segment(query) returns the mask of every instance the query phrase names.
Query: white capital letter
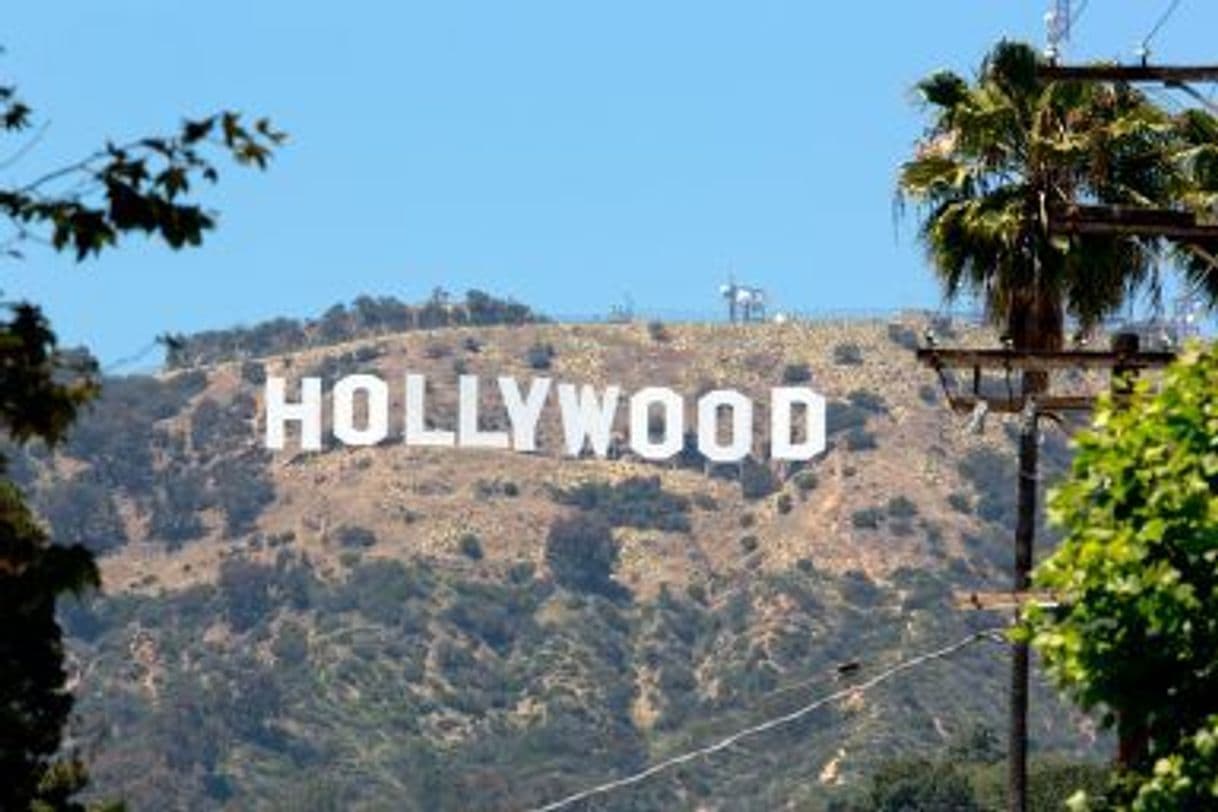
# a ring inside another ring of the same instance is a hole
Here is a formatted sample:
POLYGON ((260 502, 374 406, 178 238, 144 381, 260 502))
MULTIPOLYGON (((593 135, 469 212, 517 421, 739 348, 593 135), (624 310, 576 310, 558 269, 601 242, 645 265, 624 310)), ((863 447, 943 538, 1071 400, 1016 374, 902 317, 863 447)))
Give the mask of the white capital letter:
POLYGON ((752 447, 753 431, 753 406, 751 401, 739 392, 732 390, 713 390, 698 400, 698 450, 710 460, 719 463, 738 462, 748 455, 752 447), (731 440, 727 445, 719 444, 719 409, 725 407, 732 411, 731 440))
POLYGON ((655 461, 668 459, 678 453, 683 447, 683 402, 680 396, 670 389, 659 387, 649 387, 635 392, 630 401, 630 441, 632 449, 643 458, 655 461), (664 426, 663 435, 659 442, 652 442, 650 438, 650 407, 654 404, 660 405, 664 412, 664 426))
POLYGON ((581 386, 578 392, 573 384, 561 384, 557 387, 567 451, 569 455, 578 457, 582 452, 586 442, 590 444, 595 454, 601 457, 607 457, 613 420, 621 390, 615 386, 606 387, 604 402, 598 401, 595 389, 589 385, 581 386))
POLYGON ((429 446, 455 446, 455 433, 447 430, 427 430, 425 420, 425 399, 426 381, 425 376, 417 374, 407 374, 405 384, 406 407, 405 442, 410 445, 429 446))
POLYGON ((372 446, 383 440, 388 435, 388 387, 382 380, 372 375, 361 374, 345 376, 337 382, 333 390, 333 434, 345 444, 352 446, 372 446), (367 416, 366 427, 362 429, 355 426, 354 408, 355 394, 362 389, 367 395, 367 416))
POLYGON ((488 448, 508 448, 508 435, 504 431, 480 431, 478 417, 479 397, 477 376, 462 374, 459 378, 459 411, 458 434, 460 445, 465 447, 488 448))
POLYGON ((265 386, 265 395, 267 415, 265 441, 267 449, 282 450, 285 443, 285 422, 296 421, 301 424, 301 448, 305 450, 320 450, 322 413, 321 379, 317 377, 306 377, 301 379, 301 403, 287 404, 286 399, 286 381, 283 377, 268 376, 265 386))
POLYGON ((772 389, 771 406, 771 446, 773 458, 788 460, 807 460, 826 450, 826 403, 824 398, 806 387, 782 387, 772 389), (793 443, 792 408, 796 403, 805 406, 805 440, 801 443, 793 443))
POLYGON ((531 452, 536 451, 536 429, 545 400, 548 394, 551 382, 549 378, 539 378, 532 380, 527 399, 522 399, 517 381, 511 377, 505 376, 498 379, 500 391, 512 428, 513 447, 516 451, 531 452))

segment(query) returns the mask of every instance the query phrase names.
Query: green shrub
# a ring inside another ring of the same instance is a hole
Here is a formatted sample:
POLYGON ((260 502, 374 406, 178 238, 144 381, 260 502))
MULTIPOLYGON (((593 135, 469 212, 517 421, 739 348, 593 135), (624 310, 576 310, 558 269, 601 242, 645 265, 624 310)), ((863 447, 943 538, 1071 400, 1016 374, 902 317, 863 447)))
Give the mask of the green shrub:
POLYGON ((973 485, 979 497, 975 512, 986 521, 1014 527, 1016 491, 1014 484, 1014 464, 1009 457, 989 448, 971 449, 958 463, 958 469, 962 477, 973 485))
POLYGON ((543 371, 551 368, 553 360, 556 355, 556 351, 552 345, 548 343, 535 343, 529 349, 526 354, 526 361, 529 367, 538 371, 543 371))
POLYGON ((875 434, 860 427, 853 428, 846 434, 845 441, 846 449, 853 451, 865 451, 877 449, 878 445, 875 434))
POLYGON ((348 548, 368 548, 374 546, 377 542, 376 535, 371 530, 358 526, 344 525, 335 530, 334 537, 341 547, 348 548))
POLYGON ((547 535, 545 551, 546 562, 557 583, 571 591, 614 595, 622 590, 612 580, 612 574, 618 558, 619 546, 613 535, 609 524, 601 515, 584 513, 574 517, 557 519, 551 526, 547 535))
POLYGON ((766 497, 777 491, 780 486, 778 479, 768 465, 749 456, 740 463, 740 482, 742 495, 745 499, 754 500, 766 497))
POLYGON ((474 483, 473 490, 479 500, 489 500, 499 496, 513 498, 519 496, 519 487, 515 482, 497 480, 479 479, 474 483))
POLYGON ((886 506, 886 511, 889 517, 896 519, 910 519, 917 515, 918 511, 916 504, 902 494, 894 497, 890 498, 886 506))
POLYGON ((462 554, 471 560, 476 561, 481 560, 484 556, 481 540, 476 534, 471 533, 467 533, 462 535, 459 541, 459 548, 462 554))
POLYGON ((948 495, 947 500, 949 506, 956 512, 967 515, 971 514, 973 509, 972 503, 967 494, 959 492, 953 492, 948 495))
POLYGON ((847 401, 852 405, 866 412, 873 414, 885 414, 888 410, 887 404, 882 396, 878 394, 864 390, 854 390, 847 395, 847 401))
POLYGON ((791 512, 793 508, 793 500, 789 493, 784 492, 779 494, 776 500, 776 508, 779 514, 787 514, 791 512))
POLYGON ((892 521, 888 526, 888 530, 891 535, 898 537, 908 537, 914 535, 914 527, 909 521, 902 519, 892 521))
POLYGON ((842 595, 849 603, 857 607, 866 608, 878 605, 882 599, 883 593, 871 578, 861 571, 852 570, 844 573, 841 577, 841 582, 840 586, 842 595))
POLYGON ((887 325, 887 334, 890 341, 908 350, 916 350, 919 345, 919 340, 915 330, 905 325, 892 323, 887 325))
POLYGON ((240 371, 240 377, 245 382, 256 386, 260 386, 264 384, 266 380, 266 373, 264 365, 256 361, 246 361, 241 364, 240 371))
POLYGON ((852 513, 851 518, 852 525, 856 528, 861 529, 878 529, 883 515, 879 509, 872 507, 857 510, 852 513))
POLYGON ((804 362, 787 364, 784 368, 782 378, 783 383, 787 385, 796 385, 810 382, 812 379, 812 372, 808 363, 804 362))
POLYGON ((648 323, 648 333, 652 340, 658 342, 666 342, 670 340, 671 336, 663 322, 658 320, 654 320, 648 323))
POLYGON ((862 352, 858 345, 849 342, 836 345, 833 350, 833 359, 835 364, 843 366, 855 366, 863 364, 863 357, 862 352))
POLYGON ((856 428, 864 428, 871 415, 868 411, 849 402, 831 401, 826 405, 826 433, 830 435, 856 428))
POLYGON ((446 344, 436 341, 432 341, 427 344, 424 349, 424 354, 427 359, 434 360, 440 360, 450 356, 452 353, 452 348, 446 344))
POLYGON ((86 471, 70 479, 56 483, 39 501, 39 509, 51 526, 52 536, 59 545, 81 544, 94 553, 102 553, 121 547, 127 540, 127 533, 121 517, 108 489, 96 480, 95 476, 86 471))
POLYGON ((224 560, 220 565, 217 587, 230 626, 238 633, 245 632, 266 619, 271 607, 269 591, 274 579, 274 572, 271 567, 242 558, 233 557, 224 560))
POLYGON ((665 491, 659 476, 646 477, 633 477, 614 483, 598 481, 582 483, 569 489, 552 491, 555 501, 601 515, 612 528, 624 526, 672 532, 688 532, 691 528, 689 515, 691 503, 690 498, 665 491))
POLYGON ((811 471, 801 471, 794 477, 794 482, 801 495, 805 496, 816 488, 818 484, 818 477, 811 471))

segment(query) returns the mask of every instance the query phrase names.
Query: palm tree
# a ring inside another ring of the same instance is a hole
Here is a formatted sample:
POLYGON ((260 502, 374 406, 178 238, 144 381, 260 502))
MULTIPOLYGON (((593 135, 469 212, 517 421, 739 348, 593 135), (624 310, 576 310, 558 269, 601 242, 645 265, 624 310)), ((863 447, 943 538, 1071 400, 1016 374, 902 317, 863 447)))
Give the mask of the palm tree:
MULTIPOLYGON (((1074 203, 1189 209, 1209 218, 1218 208, 1218 119, 1197 109, 1174 116, 1150 102, 1145 94, 1127 85, 1089 82, 1047 82, 1038 77, 1039 54, 1028 45, 1003 41, 988 54, 973 85, 950 71, 937 72, 916 85, 932 119, 912 158, 900 168, 898 197, 918 204, 924 212, 921 235, 948 299, 967 292, 980 296, 990 318, 1020 351, 1061 349, 1068 315, 1088 329, 1118 310, 1135 292, 1161 290, 1158 266, 1165 247, 1156 239, 1117 235, 1052 237, 1047 226, 1052 212, 1074 203)), ((1218 301, 1218 274, 1214 246, 1184 246, 1178 254, 1188 282, 1218 301)), ((1029 375, 1023 385, 1030 394, 1044 388, 1043 376, 1029 375)))
MULTIPOLYGON (((1053 236, 1048 229, 1051 217, 1073 204, 1185 209, 1210 221, 1218 211, 1218 119, 1196 109, 1172 116, 1129 85, 1091 82, 1046 82, 1037 74, 1041 56, 1027 45, 1003 41, 989 53, 974 84, 949 71, 935 73, 916 86, 932 117, 914 157, 902 166, 898 183, 899 200, 915 202, 923 212, 921 236, 948 299, 965 292, 981 297, 991 322, 1006 333, 1014 350, 1061 350, 1068 316, 1086 331, 1142 290, 1160 293, 1159 261, 1170 249, 1189 283, 1204 292, 1212 305, 1218 298, 1218 264, 1214 245, 1166 246, 1156 238, 1119 235, 1053 236)), ((1022 433, 1019 449, 1019 519, 1015 532, 1015 590, 1027 590, 1032 562, 1037 468, 1036 418, 1033 412, 1022 433)), ((1025 807, 1028 649, 1019 643, 1013 647, 1011 796, 1014 809, 1025 807)), ((1025 373, 1023 394, 1033 397, 1048 388, 1047 372, 1025 373)), ((1122 731, 1122 743, 1137 739, 1135 731, 1122 731)))

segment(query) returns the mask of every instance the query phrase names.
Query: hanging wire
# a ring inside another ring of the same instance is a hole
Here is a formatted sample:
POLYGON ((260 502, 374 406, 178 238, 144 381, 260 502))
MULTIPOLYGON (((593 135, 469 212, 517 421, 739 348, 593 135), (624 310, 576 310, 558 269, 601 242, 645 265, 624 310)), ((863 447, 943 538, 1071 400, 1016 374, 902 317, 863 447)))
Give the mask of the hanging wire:
POLYGON ((1090 0, 1083 0, 1083 1, 1074 12, 1070 20, 1070 26, 1072 30, 1077 23, 1078 23, 1090 4, 1090 0))
POLYGON ((1168 7, 1158 20, 1154 26, 1142 41, 1141 48, 1141 54, 1143 59, 1148 58, 1150 42, 1154 39, 1172 18, 1181 5, 1182 0, 1172 0, 1168 7))
POLYGON ((954 643, 899 662, 866 680, 834 692, 788 713, 743 729, 710 745, 663 760, 639 772, 586 789, 537 808, 534 812, 554 812, 584 800, 639 783, 660 772, 730 748, 742 740, 793 722, 826 705, 862 693, 907 671, 934 661, 945 659, 981 641, 1005 643, 1005 628, 993 628, 974 633, 954 643))
MULTIPOLYGON (((1148 87, 1143 91, 1148 95, 1155 99, 1161 105, 1174 113, 1178 113, 1182 111, 1183 107, 1179 100, 1163 90, 1153 87, 1148 87)), ((1179 86, 1173 85, 1173 88, 1180 89, 1185 87, 1181 85, 1179 86)))
POLYGON ((124 357, 112 362, 102 369, 103 374, 110 374, 118 370, 132 365, 141 361, 157 348, 161 342, 155 340, 134 354, 124 357))
POLYGON ((1173 84, 1173 88, 1183 92, 1195 100, 1212 113, 1218 114, 1218 103, 1215 103, 1214 98, 1215 91, 1218 87, 1213 90, 1207 95, 1202 93, 1186 83, 1173 84))

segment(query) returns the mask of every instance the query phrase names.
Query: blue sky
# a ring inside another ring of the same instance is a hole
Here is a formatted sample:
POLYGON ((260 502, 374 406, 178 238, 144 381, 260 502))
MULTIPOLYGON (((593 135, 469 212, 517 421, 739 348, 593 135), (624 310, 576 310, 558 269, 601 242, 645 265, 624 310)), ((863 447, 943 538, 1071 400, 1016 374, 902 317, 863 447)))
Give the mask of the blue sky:
MULTIPOLYGON (((472 286, 511 296, 557 314, 602 313, 628 293, 639 310, 717 312, 716 288, 731 268, 739 280, 764 285, 781 307, 806 311, 936 306, 939 295, 915 241, 913 220, 893 224, 893 174, 921 128, 908 90, 918 77, 941 66, 971 71, 988 45, 1003 34, 1042 42, 1045 1, 961 0, 910 2, 537 2, 215 2, 192 5, 155 0, 109 0, 105 3, 20 3, 8 9, 0 69, 50 125, 35 151, 0 174, 9 183, 93 150, 104 141, 169 130, 181 119, 227 106, 271 117, 293 137, 266 175, 231 169, 205 199, 221 211, 221 227, 202 250, 178 254, 142 243, 83 264, 37 249, 3 269, 3 293, 43 302, 66 343, 86 343, 106 362, 130 354, 164 330, 191 331, 286 315, 309 315, 365 292, 420 299, 438 284, 458 293, 472 286)), ((1075 57, 1128 58, 1168 0, 1091 0, 1076 32, 1075 57)), ((1214 61, 1218 11, 1210 1, 1186 0, 1155 42, 1160 61, 1214 61)))

